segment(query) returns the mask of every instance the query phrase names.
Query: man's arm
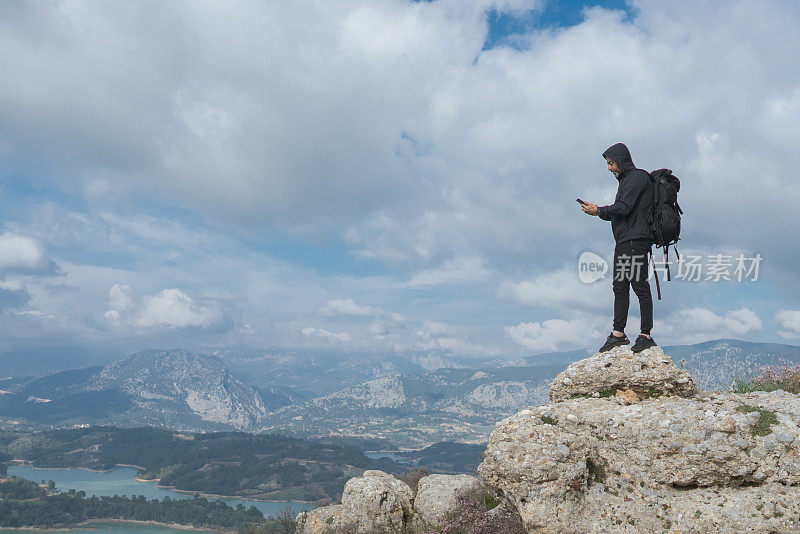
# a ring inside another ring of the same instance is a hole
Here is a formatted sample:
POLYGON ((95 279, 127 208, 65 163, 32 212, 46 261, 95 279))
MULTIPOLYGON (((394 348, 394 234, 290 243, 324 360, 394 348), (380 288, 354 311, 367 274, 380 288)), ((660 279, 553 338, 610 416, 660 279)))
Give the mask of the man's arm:
POLYGON ((600 218, 606 220, 611 220, 618 217, 625 216, 631 211, 635 203, 638 198, 646 188, 648 178, 643 171, 634 172, 633 171, 630 176, 624 179, 623 188, 618 200, 611 205, 607 206, 599 207, 597 213, 600 218))

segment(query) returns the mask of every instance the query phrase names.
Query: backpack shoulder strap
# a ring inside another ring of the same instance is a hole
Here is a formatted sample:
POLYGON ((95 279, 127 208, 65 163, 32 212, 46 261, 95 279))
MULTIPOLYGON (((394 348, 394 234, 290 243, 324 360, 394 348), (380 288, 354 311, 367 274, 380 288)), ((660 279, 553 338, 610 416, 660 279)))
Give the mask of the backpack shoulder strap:
POLYGON ((657 270, 653 259, 652 248, 652 246, 648 254, 650 259, 653 266, 653 273, 655 277, 657 290, 657 294, 658 300, 661 300, 661 296, 659 280, 658 279, 657 270))

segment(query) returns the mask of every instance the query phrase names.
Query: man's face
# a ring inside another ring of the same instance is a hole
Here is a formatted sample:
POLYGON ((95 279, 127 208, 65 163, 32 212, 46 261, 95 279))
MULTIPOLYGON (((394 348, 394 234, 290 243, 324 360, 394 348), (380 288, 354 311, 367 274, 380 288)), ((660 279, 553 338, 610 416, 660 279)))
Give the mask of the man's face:
POLYGON ((619 176, 620 172, 620 169, 617 163, 613 160, 609 158, 606 158, 608 169, 615 177, 619 176))

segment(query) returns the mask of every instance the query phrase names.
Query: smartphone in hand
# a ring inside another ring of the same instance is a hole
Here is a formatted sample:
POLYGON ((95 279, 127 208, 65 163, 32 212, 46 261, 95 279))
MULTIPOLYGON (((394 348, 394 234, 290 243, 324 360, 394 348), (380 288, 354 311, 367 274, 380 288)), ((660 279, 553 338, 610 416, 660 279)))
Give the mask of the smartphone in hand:
POLYGON ((579 198, 577 198, 576 201, 581 204, 584 205, 588 203, 579 198))

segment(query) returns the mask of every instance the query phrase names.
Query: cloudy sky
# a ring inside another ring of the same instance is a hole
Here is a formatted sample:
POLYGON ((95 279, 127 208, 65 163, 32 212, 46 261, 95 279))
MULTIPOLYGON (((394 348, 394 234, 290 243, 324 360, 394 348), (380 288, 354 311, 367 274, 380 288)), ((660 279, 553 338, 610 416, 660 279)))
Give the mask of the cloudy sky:
MULTIPOLYGON (((411 0, 227 2, 65 2, 0 2, 0 350, 39 345, 102 344, 127 350, 179 346, 208 351, 238 347, 258 350, 392 352, 508 357, 599 345, 610 330, 612 296, 609 276, 589 285, 578 280, 578 256, 589 250, 610 261, 613 244, 609 223, 583 214, 574 199, 611 203, 617 184, 599 155, 610 145, 624 140, 642 169, 671 168, 680 178, 684 228, 679 252, 700 262, 701 278, 662 282, 663 300, 655 302, 654 338, 662 345, 722 338, 800 343, 800 232, 798 223, 800 151, 800 5, 795 1, 681 1, 411 0), (736 280, 737 257, 751 261, 759 253, 758 271, 736 280)), ((627 334, 638 335, 638 306, 633 298, 627 334)))

